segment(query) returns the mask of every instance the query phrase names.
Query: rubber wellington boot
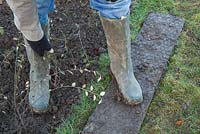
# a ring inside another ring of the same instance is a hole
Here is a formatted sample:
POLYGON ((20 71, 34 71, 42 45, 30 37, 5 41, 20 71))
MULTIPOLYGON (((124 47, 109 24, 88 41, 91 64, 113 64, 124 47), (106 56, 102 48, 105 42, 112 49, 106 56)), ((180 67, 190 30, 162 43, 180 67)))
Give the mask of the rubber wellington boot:
MULTIPOLYGON (((32 50, 25 38, 25 43, 28 59, 30 63, 30 83, 29 100, 29 104, 34 113, 43 113, 47 111, 48 109, 50 94, 49 86, 49 82, 51 78, 49 74, 50 66, 48 59, 40 56, 32 50)), ((49 38, 49 24, 45 24, 47 25, 42 25, 42 28, 47 38, 49 38)))
POLYGON ((129 17, 121 19, 108 19, 100 16, 103 27, 107 41, 109 57, 110 57, 111 65, 111 70, 117 82, 121 96, 123 97, 123 101, 127 104, 132 105, 136 105, 142 102, 143 101, 143 97, 141 88, 133 73, 133 69, 131 57, 131 47, 130 30, 129 17))

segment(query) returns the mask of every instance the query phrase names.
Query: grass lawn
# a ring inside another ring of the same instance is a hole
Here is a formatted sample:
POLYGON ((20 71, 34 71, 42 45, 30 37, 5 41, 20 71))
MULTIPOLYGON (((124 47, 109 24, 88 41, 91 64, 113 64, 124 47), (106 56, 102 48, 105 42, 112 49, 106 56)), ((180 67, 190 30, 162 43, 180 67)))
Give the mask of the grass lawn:
MULTIPOLYGON (((160 83, 159 87, 150 106, 144 122, 140 132, 142 134, 200 134, 200 58, 199 60, 200 52, 200 1, 198 0, 140 0, 137 5, 135 5, 133 20, 137 17, 136 13, 140 14, 140 10, 144 14, 150 11, 157 11, 167 13, 171 13, 181 17, 185 19, 186 23, 183 31, 179 39, 177 48, 175 50, 173 55, 170 59, 167 71, 160 83)), ((143 19, 143 15, 139 17, 141 21, 143 19)), ((133 25, 137 23, 134 21, 133 25)))
MULTIPOLYGON (((167 71, 162 79, 152 102, 146 116, 140 132, 142 134, 177 134, 200 134, 200 64, 200 60, 198 56, 200 56, 200 0, 135 0, 135 3, 132 8, 131 21, 132 37, 133 41, 134 39, 141 28, 142 24, 149 13, 152 12, 169 13, 184 18, 186 22, 184 29, 178 42, 178 45, 174 51, 174 53, 170 59, 167 71)), ((85 124, 88 118, 94 109, 100 99, 99 95, 109 84, 111 79, 108 73, 109 58, 106 53, 99 58, 99 71, 102 75, 103 79, 99 82, 94 81, 90 83, 94 88, 93 92, 96 94, 98 100, 94 101, 86 96, 84 91, 80 103, 73 106, 71 115, 57 130, 57 134, 78 134, 85 124)), ((91 90, 91 86, 88 86, 87 90, 91 90)))

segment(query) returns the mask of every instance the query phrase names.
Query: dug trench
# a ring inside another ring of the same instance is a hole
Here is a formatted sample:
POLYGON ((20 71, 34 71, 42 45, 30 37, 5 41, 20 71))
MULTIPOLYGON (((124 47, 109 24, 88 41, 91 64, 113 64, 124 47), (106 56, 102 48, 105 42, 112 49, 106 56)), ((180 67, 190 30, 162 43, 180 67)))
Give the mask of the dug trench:
POLYGON ((52 77, 50 83, 51 94, 50 105, 50 109, 47 113, 38 115, 33 113, 29 107, 28 103, 29 81, 29 72, 30 66, 27 57, 22 36, 14 25, 12 12, 5 1, 0 7, 0 25, 3 29, 0 38, 0 133, 7 134, 40 134, 55 133, 57 128, 70 114, 70 109, 73 104, 79 103, 81 91, 73 88, 72 83, 76 83, 76 87, 80 87, 84 84, 88 83, 94 78, 94 74, 88 71, 84 71, 85 67, 89 70, 96 70, 98 58, 100 54, 106 52, 106 43, 103 31, 97 13, 95 13, 90 8, 87 0, 72 0, 74 1, 64 0, 62 1, 56 2, 57 8, 55 12, 50 15, 51 32, 50 39, 55 51, 54 57, 51 63, 51 75, 52 77))

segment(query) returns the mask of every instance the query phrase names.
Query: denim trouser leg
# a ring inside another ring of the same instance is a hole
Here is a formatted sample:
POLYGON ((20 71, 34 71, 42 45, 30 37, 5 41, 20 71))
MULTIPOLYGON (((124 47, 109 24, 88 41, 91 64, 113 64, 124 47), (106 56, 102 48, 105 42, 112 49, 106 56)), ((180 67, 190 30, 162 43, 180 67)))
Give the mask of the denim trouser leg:
POLYGON ((111 19, 119 19, 124 16, 128 16, 129 14, 129 8, 131 4, 131 0, 118 0, 114 2, 109 1, 105 0, 90 0, 90 6, 94 9, 98 11, 99 11, 100 15, 100 16, 111 19))
POLYGON ((48 22, 48 13, 54 10, 55 7, 54 0, 36 0, 37 4, 38 12, 39 20, 41 24, 47 24, 48 22))

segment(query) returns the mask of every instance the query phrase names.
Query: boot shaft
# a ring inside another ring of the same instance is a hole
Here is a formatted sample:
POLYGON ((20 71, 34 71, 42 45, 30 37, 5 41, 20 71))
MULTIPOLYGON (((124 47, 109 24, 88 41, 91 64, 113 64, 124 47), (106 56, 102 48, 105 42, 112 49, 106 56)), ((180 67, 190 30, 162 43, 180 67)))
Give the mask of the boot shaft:
POLYGON ((107 41, 108 50, 111 62, 111 69, 113 72, 114 73, 118 74, 122 72, 126 71, 128 74, 133 72, 132 67, 131 53, 131 49, 130 28, 129 17, 122 19, 109 19, 101 17, 101 20, 104 30, 107 41))
POLYGON ((111 62, 111 69, 117 81, 118 86, 121 94, 122 94, 124 102, 127 104, 134 105, 141 103, 143 100, 142 92, 141 88, 134 75, 131 57, 131 44, 130 33, 129 18, 119 19, 121 20, 101 18, 101 22, 102 22, 105 34, 107 40, 108 50, 111 62))

